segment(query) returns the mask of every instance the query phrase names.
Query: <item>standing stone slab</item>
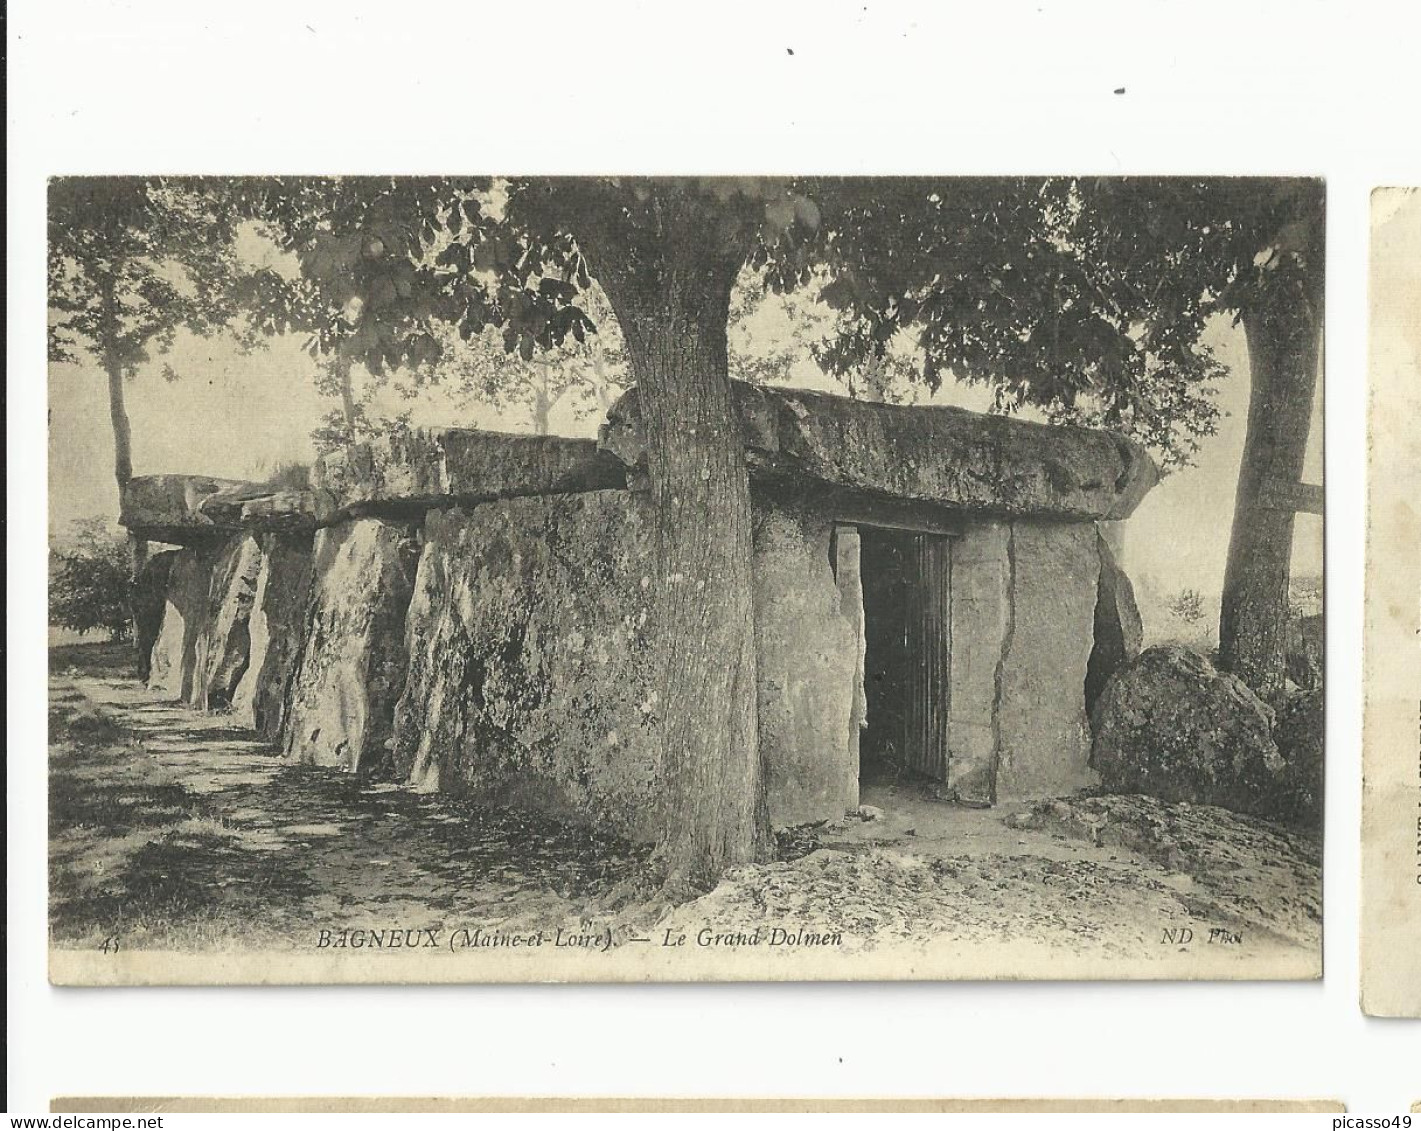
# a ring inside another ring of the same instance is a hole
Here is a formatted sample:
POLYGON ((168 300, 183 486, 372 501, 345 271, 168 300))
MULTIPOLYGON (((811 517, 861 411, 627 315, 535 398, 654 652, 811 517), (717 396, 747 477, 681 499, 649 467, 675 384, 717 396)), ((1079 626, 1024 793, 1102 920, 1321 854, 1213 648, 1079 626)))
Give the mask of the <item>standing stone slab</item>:
POLYGON ((407 664, 404 631, 419 550, 418 535, 409 524, 365 518, 322 530, 317 534, 313 555, 313 594, 306 636, 291 693, 283 740, 284 752, 298 763, 340 767, 353 772, 380 774, 387 768, 394 706, 403 689, 407 664))
POLYGON ((1088 667, 1086 687, 1087 712, 1092 710, 1112 675, 1139 654, 1143 643, 1143 624, 1135 599, 1132 583, 1118 564, 1116 551, 1112 547, 1105 531, 1099 537, 1100 572, 1094 623, 1094 644, 1088 667))
POLYGON ((987 804, 994 801, 999 739, 998 733, 999 683, 1011 614, 1011 564, 1009 558, 1010 526, 1004 522, 993 522, 970 526, 952 542, 951 641, 949 732, 949 787, 961 800, 987 804))
POLYGON ((280 739, 287 692, 304 640, 306 620, 311 595, 312 535, 269 534, 261 537, 262 560, 249 621, 250 661, 233 697, 233 713, 238 724, 250 727, 272 742, 280 739))
POLYGON ((584 822, 636 840, 653 840, 659 830, 658 709, 645 629, 651 614, 653 532, 646 500, 623 491, 599 491, 577 495, 504 500, 427 515, 423 552, 408 624, 410 662, 406 691, 398 707, 395 736, 396 769, 417 789, 445 791, 584 822))
POLYGON ((165 614, 170 573, 178 551, 170 550, 150 555, 137 576, 134 588, 135 651, 138 657, 138 676, 146 684, 150 678, 153 650, 161 631, 165 614))
POLYGON ((1091 649, 1100 566, 1097 531, 1092 523, 1061 524, 1021 521, 1013 522, 1009 550, 1012 604, 1001 668, 998 715, 999 751, 997 794, 999 799, 1060 795, 1094 785, 1097 779, 1090 769, 1091 733, 1085 709, 1085 682, 1091 649))
POLYGON ((230 706, 234 692, 249 663, 249 622, 262 560, 261 546, 254 535, 244 534, 231 539, 219 552, 212 570, 207 614, 196 644, 195 673, 190 702, 201 710, 221 710, 230 706))
POLYGON ((207 547, 194 546, 175 551, 168 569, 166 599, 160 628, 150 656, 148 685, 151 689, 184 701, 192 700, 197 668, 197 643, 206 625, 215 552, 207 547))
POLYGON ((833 544, 835 578, 839 594, 839 612, 850 626, 853 634, 853 656, 854 662, 851 715, 846 755, 853 774, 853 801, 856 808, 859 798, 859 772, 861 761, 862 734, 867 722, 866 663, 867 631, 862 565, 862 535, 856 526, 840 525, 835 528, 833 544))
MULTIPOLYGON (((639 841, 656 839, 661 809, 658 680, 646 633, 654 598, 654 533, 647 498, 621 490, 507 500, 430 514, 408 625, 410 664, 395 730, 396 772, 418 790, 441 790, 584 822, 639 841)), ((861 645, 842 603, 829 558, 831 523, 825 518, 759 506, 756 523, 755 569, 759 646, 759 705, 770 817, 776 827, 839 816, 858 803, 855 676, 861 645)))
MULTIPOLYGON (((761 503, 756 517, 754 571, 759 694, 758 702, 761 745, 765 751, 766 793, 772 824, 779 828, 840 817, 858 805, 858 738, 863 638, 853 615, 846 615, 830 558, 832 522, 809 511, 793 511, 761 503)), ((857 616, 862 617, 861 595, 857 616)))

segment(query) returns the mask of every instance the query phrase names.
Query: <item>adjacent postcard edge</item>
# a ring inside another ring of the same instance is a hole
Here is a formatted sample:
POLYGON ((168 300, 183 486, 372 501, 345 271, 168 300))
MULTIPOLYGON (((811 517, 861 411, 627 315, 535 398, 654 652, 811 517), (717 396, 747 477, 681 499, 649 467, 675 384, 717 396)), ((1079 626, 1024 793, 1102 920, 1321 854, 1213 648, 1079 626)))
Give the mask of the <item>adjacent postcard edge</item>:
POLYGON ((1421 189, 1379 188, 1372 193, 1370 288, 1370 375, 1363 763, 1361 969, 1361 1007, 1368 1016, 1421 1018, 1421 733, 1421 664, 1416 652, 1421 623, 1421 520, 1413 498, 1421 473, 1421 274, 1407 257, 1421 247, 1421 189), (1403 331, 1408 309, 1415 323, 1403 331))

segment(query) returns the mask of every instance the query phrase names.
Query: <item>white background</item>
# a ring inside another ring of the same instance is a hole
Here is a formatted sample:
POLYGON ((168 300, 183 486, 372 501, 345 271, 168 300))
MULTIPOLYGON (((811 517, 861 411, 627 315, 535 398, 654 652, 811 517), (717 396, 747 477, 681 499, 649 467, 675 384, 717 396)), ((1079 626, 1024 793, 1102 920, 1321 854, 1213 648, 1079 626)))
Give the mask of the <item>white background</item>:
POLYGON ((19 2, 9 5, 8 672, 10 1110, 39 1111, 53 1094, 532 1094, 1332 1097, 1359 1111, 1396 1111, 1421 1097, 1421 1024, 1363 1019, 1357 1004, 1358 840, 1368 192, 1376 184, 1421 183, 1417 17, 1411 4, 1208 2, 899 4, 653 3, 232 3, 19 2), (1317 984, 901 984, 734 986, 52 990, 45 979, 45 539, 44 177, 73 172, 619 172, 1063 173, 1320 173, 1329 179, 1327 454, 1329 639, 1325 982, 1317 984))

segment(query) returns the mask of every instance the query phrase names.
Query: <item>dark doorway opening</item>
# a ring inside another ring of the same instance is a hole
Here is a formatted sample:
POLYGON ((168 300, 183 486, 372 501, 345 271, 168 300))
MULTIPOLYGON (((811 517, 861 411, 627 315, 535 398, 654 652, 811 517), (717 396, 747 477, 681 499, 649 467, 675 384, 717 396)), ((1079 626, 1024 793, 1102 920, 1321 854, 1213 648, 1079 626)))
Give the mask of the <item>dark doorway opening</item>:
POLYGON ((860 559, 864 614, 866 727, 860 735, 860 782, 866 784, 907 776, 948 781, 948 721, 950 654, 950 541, 943 535, 860 526, 860 559))

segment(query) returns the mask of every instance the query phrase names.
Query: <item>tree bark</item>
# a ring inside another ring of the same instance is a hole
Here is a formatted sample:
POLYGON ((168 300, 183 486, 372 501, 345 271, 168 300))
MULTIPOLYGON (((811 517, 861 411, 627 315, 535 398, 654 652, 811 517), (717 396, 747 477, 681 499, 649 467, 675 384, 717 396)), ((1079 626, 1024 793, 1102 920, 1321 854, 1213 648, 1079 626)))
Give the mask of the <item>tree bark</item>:
POLYGON ((758 731, 751 504, 746 460, 729 378, 727 333, 730 293, 743 256, 707 241, 703 217, 671 203, 660 216, 655 240, 630 249, 613 239, 586 241, 589 263, 609 297, 624 334, 646 434, 649 483, 657 534, 652 660, 659 674, 665 833, 654 858, 664 894, 675 901, 714 885, 728 866, 768 857, 771 843, 758 731))
POLYGON ((115 279, 108 277, 101 284, 101 295, 103 326, 102 355, 108 385, 109 405, 115 450, 115 478, 121 496, 132 475, 131 428, 125 404, 124 385, 124 371, 118 340, 121 330, 119 321, 115 279))
POLYGON ((1276 280, 1264 297, 1242 312, 1250 359, 1251 391, 1246 437, 1224 584, 1220 624, 1220 663, 1265 699, 1274 699, 1285 689, 1290 570, 1295 512, 1262 505, 1265 482, 1296 483, 1301 479, 1308 442, 1317 377, 1322 325, 1321 269, 1316 279, 1276 280))
MULTIPOLYGON (((125 377, 119 340, 121 332, 115 277, 107 276, 99 283, 102 318, 102 359, 107 381, 111 424, 114 441, 114 472, 121 505, 128 483, 132 478, 131 425, 126 409, 124 382, 125 377)), ((134 650, 136 673, 145 682, 149 674, 149 657, 143 653, 137 606, 137 590, 140 574, 148 557, 148 542, 131 535, 128 539, 129 559, 129 615, 131 639, 134 650)))
POLYGON ((550 382, 549 364, 546 360, 538 359, 533 363, 537 368, 539 375, 535 383, 532 411, 533 430, 536 435, 544 436, 549 433, 551 408, 554 402, 550 394, 550 382))
POLYGON ((356 433, 359 415, 351 379, 352 364, 349 358, 337 352, 332 361, 339 388, 342 405, 342 412, 347 432, 346 443, 354 443, 357 438, 356 433))

